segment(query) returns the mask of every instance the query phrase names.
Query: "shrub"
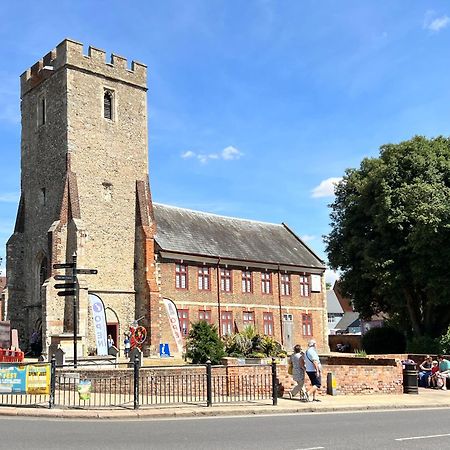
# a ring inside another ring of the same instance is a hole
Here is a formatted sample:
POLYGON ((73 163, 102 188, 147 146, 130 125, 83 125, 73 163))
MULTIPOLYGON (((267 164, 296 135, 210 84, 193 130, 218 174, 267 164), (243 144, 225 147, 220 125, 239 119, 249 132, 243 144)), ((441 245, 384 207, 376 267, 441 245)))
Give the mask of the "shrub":
POLYGON ((384 327, 370 329, 362 338, 362 345, 367 354, 380 354, 403 353, 405 352, 406 342, 403 333, 391 327, 384 326, 384 327))
POLYGON ((235 357, 285 357, 286 355, 282 348, 281 344, 271 337, 257 334, 254 327, 248 326, 241 332, 233 335, 222 337, 227 355, 235 357))
POLYGON ((434 352, 436 353, 442 353, 447 355, 450 354, 450 326, 449 326, 446 333, 442 335, 439 339, 440 348, 439 351, 434 352))
POLYGON ((193 324, 186 341, 186 357, 191 359, 193 364, 203 364, 210 360, 212 364, 220 364, 222 358, 225 356, 224 345, 218 334, 216 326, 210 324, 205 321, 201 321, 193 324))
POLYGON ((437 354, 441 353, 441 344, 438 339, 427 336, 417 336, 408 341, 407 346, 407 352, 414 354, 437 354))

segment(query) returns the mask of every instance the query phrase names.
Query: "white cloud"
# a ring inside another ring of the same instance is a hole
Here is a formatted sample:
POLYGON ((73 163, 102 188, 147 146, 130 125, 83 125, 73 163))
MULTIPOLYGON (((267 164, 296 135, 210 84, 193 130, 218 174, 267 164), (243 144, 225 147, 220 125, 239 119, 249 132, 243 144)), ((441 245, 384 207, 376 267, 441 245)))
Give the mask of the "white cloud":
POLYGON ((185 159, 190 158, 195 156, 195 153, 189 150, 189 151, 184 152, 181 156, 181 157, 185 159))
POLYGON ((222 152, 222 158, 226 160, 230 160, 239 159, 242 155, 242 153, 236 148, 232 146, 227 146, 222 152))
POLYGON ((335 185, 341 181, 343 179, 340 177, 331 177, 323 181, 311 191, 311 195, 313 198, 328 197, 332 196, 334 195, 335 185))
POLYGON ((7 203, 17 203, 19 199, 19 195, 16 193, 7 193, 1 194, 0 192, 0 202, 7 203))
POLYGON ((435 11, 430 10, 426 12, 424 20, 423 28, 436 33, 445 28, 450 24, 450 18, 446 15, 441 16, 437 18, 435 11))
POLYGON ((313 241, 316 237, 315 235, 303 235, 299 237, 305 242, 305 243, 313 241))
POLYGON ((190 150, 183 153, 181 156, 184 159, 192 158, 196 158, 200 163, 205 164, 211 160, 235 160, 240 158, 244 154, 239 150, 232 146, 228 146, 219 153, 211 153, 207 154, 201 153, 196 153, 190 150))

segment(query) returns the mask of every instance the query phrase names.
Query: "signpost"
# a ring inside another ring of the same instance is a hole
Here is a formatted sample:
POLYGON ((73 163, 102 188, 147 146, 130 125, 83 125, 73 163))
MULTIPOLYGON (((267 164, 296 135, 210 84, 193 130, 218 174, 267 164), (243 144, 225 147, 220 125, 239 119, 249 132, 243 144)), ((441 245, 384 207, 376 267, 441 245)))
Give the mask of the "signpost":
POLYGON ((71 274, 61 275, 55 275, 54 278, 59 281, 69 281, 66 283, 55 284, 55 289, 65 289, 57 293, 57 295, 62 297, 71 296, 73 297, 73 330, 74 336, 73 336, 74 368, 77 368, 77 349, 78 327, 78 283, 77 274, 96 274, 99 272, 95 269, 77 269, 77 255, 74 253, 72 257, 72 262, 53 264, 53 269, 70 269, 71 274))

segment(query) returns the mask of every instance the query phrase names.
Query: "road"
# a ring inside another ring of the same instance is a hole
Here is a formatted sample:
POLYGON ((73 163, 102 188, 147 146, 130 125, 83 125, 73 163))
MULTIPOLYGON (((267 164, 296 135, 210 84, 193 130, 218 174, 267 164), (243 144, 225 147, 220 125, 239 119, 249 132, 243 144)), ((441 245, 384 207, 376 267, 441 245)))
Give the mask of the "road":
POLYGON ((259 416, 194 418, 187 419, 142 420, 76 420, 0 417, 0 449, 43 449, 47 450, 96 449, 132 449, 192 450, 263 449, 278 450, 323 449, 450 449, 450 411, 445 409, 423 410, 406 410, 342 413, 319 413, 259 416))

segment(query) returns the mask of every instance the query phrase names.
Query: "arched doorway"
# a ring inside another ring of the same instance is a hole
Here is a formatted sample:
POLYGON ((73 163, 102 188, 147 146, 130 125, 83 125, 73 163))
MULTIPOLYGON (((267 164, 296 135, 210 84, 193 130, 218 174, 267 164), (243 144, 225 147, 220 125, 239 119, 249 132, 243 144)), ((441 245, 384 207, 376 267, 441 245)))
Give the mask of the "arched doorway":
POLYGON ((106 316, 107 336, 111 335, 114 342, 115 347, 120 348, 119 320, 115 311, 110 307, 105 308, 106 316))

